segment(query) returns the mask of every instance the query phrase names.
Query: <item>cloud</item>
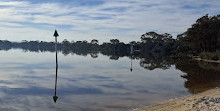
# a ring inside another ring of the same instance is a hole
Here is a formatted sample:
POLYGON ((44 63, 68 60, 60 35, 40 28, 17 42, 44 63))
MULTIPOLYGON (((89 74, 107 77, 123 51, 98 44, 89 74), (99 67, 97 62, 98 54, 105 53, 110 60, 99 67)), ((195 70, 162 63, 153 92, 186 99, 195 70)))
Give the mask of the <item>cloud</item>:
POLYGON ((29 4, 27 2, 19 1, 4 1, 4 0, 0 2, 0 6, 18 6, 16 7, 21 6, 27 5, 26 6, 29 4))
MULTIPOLYGON (((196 19, 208 13, 212 15, 219 14, 218 8, 220 5, 220 1, 216 0, 209 1, 205 0, 181 0, 177 1, 169 0, 125 0, 97 0, 91 1, 87 0, 75 1, 70 1, 64 0, 62 3, 56 0, 38 1, 34 0, 28 1, 4 0, 0 2, 0 20, 1 28, 0 33, 4 33, 4 37, 7 37, 8 40, 19 41, 24 39, 31 40, 37 40, 52 41, 50 37, 46 38, 44 36, 52 36, 51 32, 55 29, 62 33, 61 36, 64 39, 75 40, 90 40, 94 38, 99 39, 100 42, 107 41, 111 38, 117 38, 125 42, 140 39, 140 35, 148 31, 157 30, 158 33, 170 33, 174 35, 184 32, 196 21, 196 19), (40 33, 38 37, 31 36, 36 32, 40 33), (24 34, 18 33, 23 30, 24 34)), ((1 37, 0 37, 0 39, 6 39, 1 37)))

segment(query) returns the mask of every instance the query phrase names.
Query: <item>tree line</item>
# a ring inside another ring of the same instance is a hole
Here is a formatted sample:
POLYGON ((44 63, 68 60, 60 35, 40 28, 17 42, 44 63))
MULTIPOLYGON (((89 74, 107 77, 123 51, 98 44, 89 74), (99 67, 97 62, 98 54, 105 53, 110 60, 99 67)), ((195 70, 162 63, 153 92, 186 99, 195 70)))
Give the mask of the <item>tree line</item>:
MULTIPOLYGON (((83 41, 69 41, 65 39, 64 41, 58 43, 58 50, 64 54, 75 53, 81 55, 86 55, 92 53, 101 53, 105 55, 113 55, 118 57, 125 56, 130 56, 130 47, 133 47, 136 54, 138 53, 142 55, 169 55, 173 56, 191 54, 196 55, 202 52, 218 52, 220 49, 220 15, 212 16, 208 16, 208 14, 198 19, 198 20, 189 28, 184 33, 177 35, 176 39, 173 38, 171 34, 167 33, 161 34, 154 32, 149 32, 142 34, 139 41, 132 41, 128 44, 121 42, 117 39, 110 39, 110 41, 99 44, 98 40, 94 39, 89 42, 85 40, 83 41)), ((33 41, 28 41, 24 40, 21 42, 12 42, 5 40, 0 40, 0 49, 8 50, 12 48, 20 48, 27 51, 48 51, 55 52, 54 46, 55 42, 33 41)))
POLYGON ((206 14, 206 15, 200 18, 189 28, 183 33, 178 35, 177 38, 179 44, 178 45, 178 51, 181 52, 186 52, 194 54, 197 54, 201 52, 218 52, 220 49, 220 15, 212 16, 208 16, 208 14, 206 14))

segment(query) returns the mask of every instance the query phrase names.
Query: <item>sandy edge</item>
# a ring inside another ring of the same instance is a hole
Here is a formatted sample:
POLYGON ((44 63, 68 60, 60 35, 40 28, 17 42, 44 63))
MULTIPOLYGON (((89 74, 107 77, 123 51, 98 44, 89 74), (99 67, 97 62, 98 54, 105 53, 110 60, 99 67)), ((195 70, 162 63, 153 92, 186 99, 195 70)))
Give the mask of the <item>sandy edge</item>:
POLYGON ((180 98, 179 99, 171 100, 165 103, 153 106, 140 108, 131 110, 134 111, 192 111, 196 110, 203 111, 220 111, 220 88, 215 88, 217 89, 212 89, 204 92, 193 95, 180 98))
POLYGON ((214 63, 220 63, 220 60, 215 60, 217 61, 214 60, 202 59, 200 57, 196 56, 193 57, 194 60, 207 62, 214 63))

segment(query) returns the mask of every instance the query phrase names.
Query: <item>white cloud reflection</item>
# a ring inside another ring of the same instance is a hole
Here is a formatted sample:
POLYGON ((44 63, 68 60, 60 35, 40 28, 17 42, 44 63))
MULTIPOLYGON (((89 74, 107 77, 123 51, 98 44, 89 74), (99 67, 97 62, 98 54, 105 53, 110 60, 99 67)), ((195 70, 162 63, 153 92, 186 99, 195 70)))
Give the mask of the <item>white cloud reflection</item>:
POLYGON ((151 104, 160 102, 174 97, 188 94, 187 90, 183 85, 184 81, 179 75, 184 74, 174 68, 168 69, 165 71, 161 69, 156 69, 152 71, 140 67, 140 60, 133 60, 133 72, 130 72, 130 61, 128 57, 123 57, 116 61, 108 59, 109 57, 99 54, 99 57, 95 59, 89 56, 79 56, 70 54, 65 56, 59 52, 58 59, 59 64, 58 75, 57 94, 59 98, 56 104, 53 102, 55 79, 55 62, 54 53, 48 52, 30 52, 22 53, 22 50, 15 49, 7 51, 0 51, 0 55, 1 59, 0 64, 0 110, 19 111, 37 111, 41 110, 50 111, 72 111, 70 110, 79 111, 116 110, 125 110, 143 104, 151 104))

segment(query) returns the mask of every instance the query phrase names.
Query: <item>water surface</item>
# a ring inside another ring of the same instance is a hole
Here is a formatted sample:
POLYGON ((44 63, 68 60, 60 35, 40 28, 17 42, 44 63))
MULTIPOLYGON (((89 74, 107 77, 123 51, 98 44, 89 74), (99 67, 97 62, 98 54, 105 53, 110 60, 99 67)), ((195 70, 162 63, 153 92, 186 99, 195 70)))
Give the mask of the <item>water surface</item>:
POLYGON ((117 60, 113 60, 103 54, 82 56, 74 54, 63 55, 62 53, 58 53, 58 65, 57 92, 58 99, 56 103, 52 100, 55 92, 55 74, 56 70, 55 57, 55 53, 49 52, 31 52, 18 49, 12 49, 14 50, 0 51, 0 102, 0 110, 9 111, 89 111, 106 111, 110 110, 115 111, 125 111, 144 106, 158 104, 170 99, 200 92, 220 86, 219 64, 210 64, 193 61, 180 61, 170 64, 165 61, 160 62, 153 60, 154 61, 149 61, 143 58, 137 59, 132 59, 129 57, 121 57, 117 60))

